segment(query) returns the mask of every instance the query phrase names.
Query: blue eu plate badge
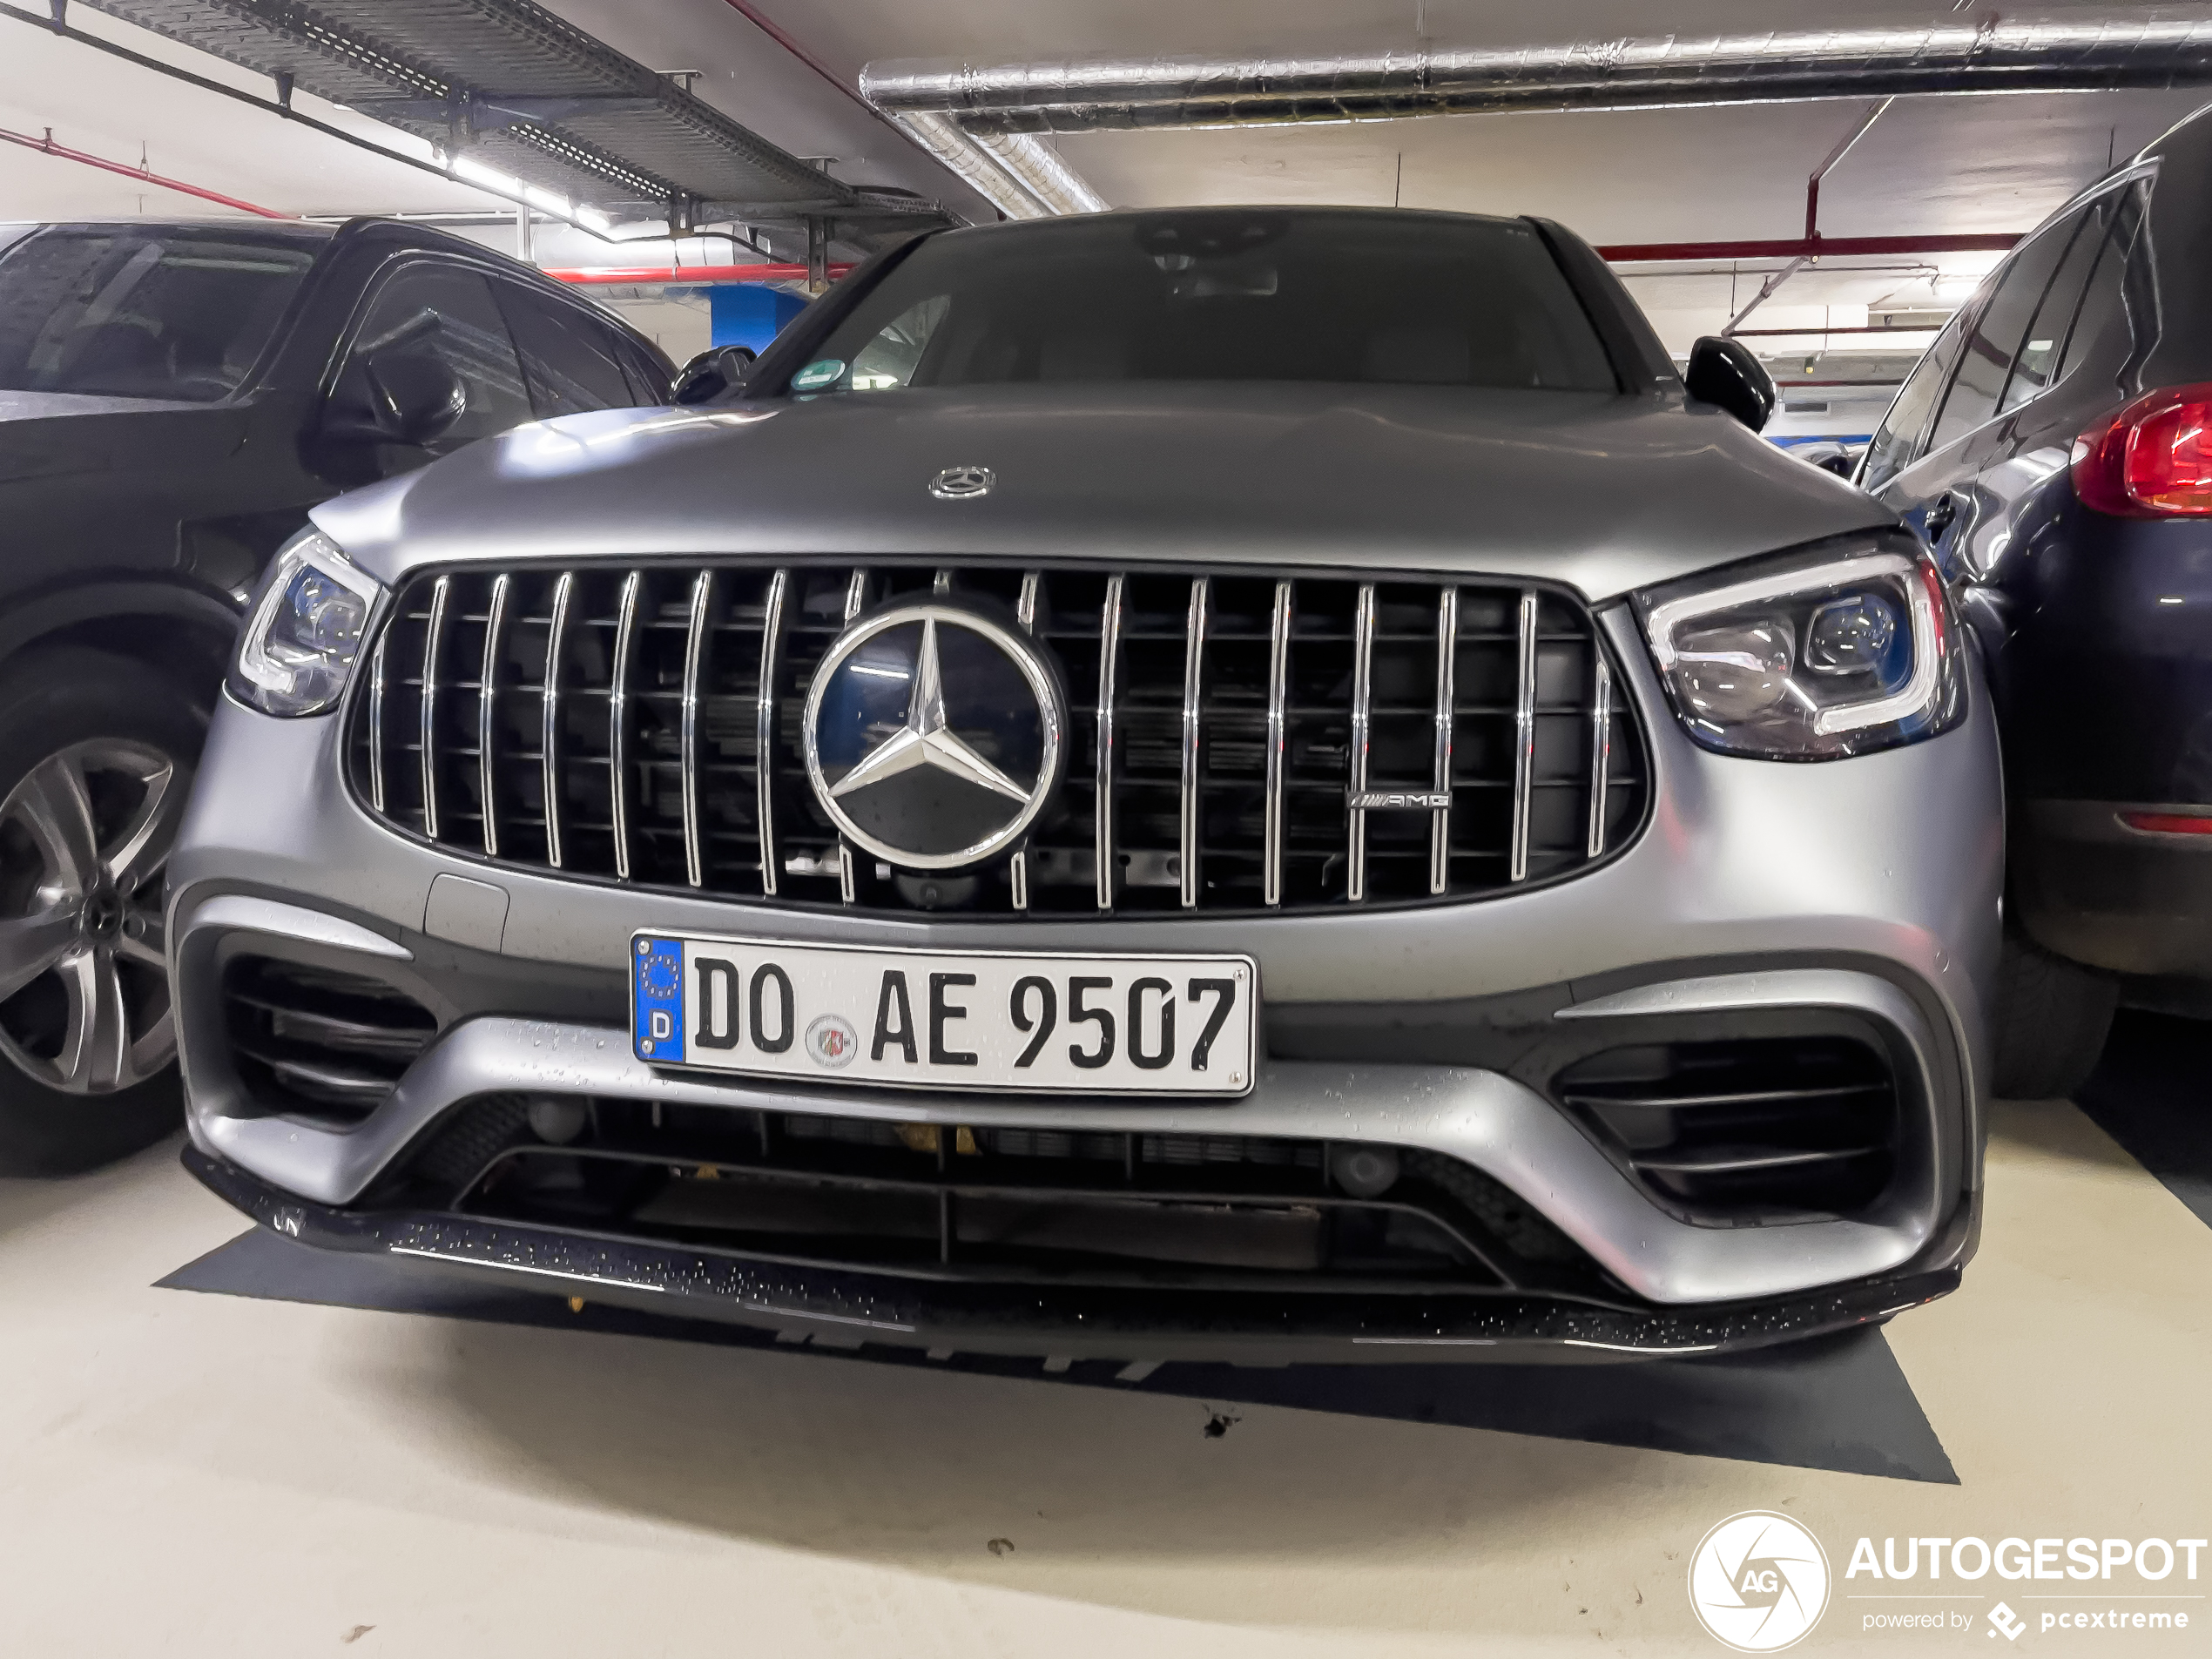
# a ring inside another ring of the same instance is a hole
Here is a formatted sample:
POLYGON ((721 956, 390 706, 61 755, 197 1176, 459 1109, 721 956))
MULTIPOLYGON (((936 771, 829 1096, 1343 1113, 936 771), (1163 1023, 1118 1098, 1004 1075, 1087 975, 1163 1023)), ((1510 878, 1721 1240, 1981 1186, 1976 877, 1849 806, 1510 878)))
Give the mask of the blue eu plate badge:
POLYGON ((638 935, 633 941, 632 973, 633 995, 633 1049, 638 1058, 653 1062, 679 1064, 686 1060, 682 1021, 683 941, 677 940, 638 935))

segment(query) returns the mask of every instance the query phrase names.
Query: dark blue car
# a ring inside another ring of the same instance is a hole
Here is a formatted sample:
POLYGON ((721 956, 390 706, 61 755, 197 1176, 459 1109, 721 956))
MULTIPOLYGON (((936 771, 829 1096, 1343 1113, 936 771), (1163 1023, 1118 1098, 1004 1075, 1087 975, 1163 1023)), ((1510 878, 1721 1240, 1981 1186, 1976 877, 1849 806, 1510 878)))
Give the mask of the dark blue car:
POLYGON ((2067 1093, 2088 1074, 2119 997, 2179 1012, 2212 1014, 2212 313, 2199 295, 2212 233, 2212 110, 2192 117, 2070 202, 2020 244, 1952 321, 1905 384, 1861 466, 1859 482, 1911 521, 1936 551, 1986 655, 2004 735, 2009 822, 2006 1008, 1999 1036, 1998 1092, 2037 1097, 2067 1093))

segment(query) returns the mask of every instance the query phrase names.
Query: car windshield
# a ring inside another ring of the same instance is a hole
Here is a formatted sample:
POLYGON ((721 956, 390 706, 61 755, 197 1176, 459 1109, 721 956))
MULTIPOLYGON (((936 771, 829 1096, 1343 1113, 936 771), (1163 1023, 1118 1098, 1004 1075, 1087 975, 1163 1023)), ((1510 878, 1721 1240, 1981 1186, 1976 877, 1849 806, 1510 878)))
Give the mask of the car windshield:
POLYGON ((930 239, 890 271, 786 383, 798 395, 1013 382, 1291 381, 1615 392, 1618 384, 1594 328, 1541 237, 1525 221, 1367 210, 1192 211, 1112 214, 953 233, 930 239))
POLYGON ((236 391, 259 356, 315 257, 314 250, 216 231, 106 227, 44 231, 0 253, 0 389, 212 401, 236 391))

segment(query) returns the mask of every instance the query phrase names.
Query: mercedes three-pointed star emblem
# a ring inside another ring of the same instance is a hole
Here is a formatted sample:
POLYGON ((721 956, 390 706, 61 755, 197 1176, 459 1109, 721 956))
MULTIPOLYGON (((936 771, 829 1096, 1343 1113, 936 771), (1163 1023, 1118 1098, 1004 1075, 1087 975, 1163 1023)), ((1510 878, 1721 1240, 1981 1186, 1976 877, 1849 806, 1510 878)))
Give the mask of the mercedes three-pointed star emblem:
POLYGON ((948 870, 974 864, 1015 846, 1057 788, 1066 719, 1056 675, 1040 647, 983 605, 919 597, 856 621, 833 644, 813 678, 803 714, 803 748, 817 800, 847 842, 894 865, 914 870, 948 870))
POLYGON ((842 797, 917 766, 933 767, 1026 805, 1030 792, 977 752, 947 725, 936 617, 924 619, 906 725, 865 757, 830 789, 832 797, 842 797))

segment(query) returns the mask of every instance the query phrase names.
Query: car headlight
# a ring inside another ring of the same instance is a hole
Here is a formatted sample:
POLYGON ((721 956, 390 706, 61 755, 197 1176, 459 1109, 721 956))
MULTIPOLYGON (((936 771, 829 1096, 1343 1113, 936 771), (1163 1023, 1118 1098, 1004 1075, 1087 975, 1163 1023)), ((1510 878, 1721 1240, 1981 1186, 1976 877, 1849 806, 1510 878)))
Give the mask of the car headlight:
POLYGON ((1657 665, 1677 713, 1694 740, 1716 752, 1776 759, 1815 760, 1860 754, 1933 736, 1958 724, 1966 711, 1962 638, 1939 573, 1916 543, 1879 536, 1704 575, 1641 593, 1635 601, 1657 665))
POLYGON ((332 708, 342 698, 381 589, 376 582, 354 566, 334 543, 312 529, 293 538, 273 561, 255 597, 227 682, 233 696, 268 714, 287 717, 314 715, 332 708))

